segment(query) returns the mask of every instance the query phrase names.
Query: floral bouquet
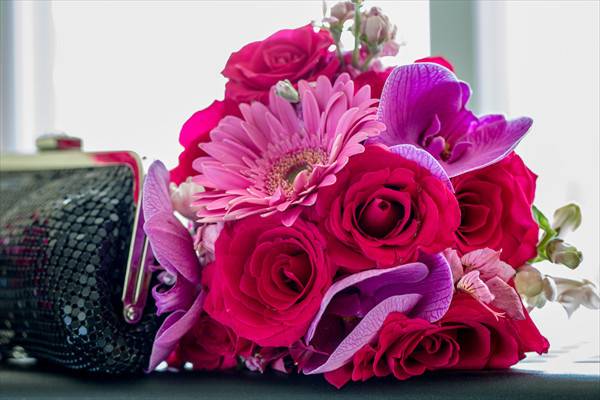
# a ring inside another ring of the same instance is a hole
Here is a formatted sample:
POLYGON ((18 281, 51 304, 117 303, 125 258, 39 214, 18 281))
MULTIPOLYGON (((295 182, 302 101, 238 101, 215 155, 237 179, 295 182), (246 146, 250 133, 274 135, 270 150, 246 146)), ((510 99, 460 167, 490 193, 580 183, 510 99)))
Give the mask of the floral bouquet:
POLYGON ((524 358, 526 352, 546 353, 549 345, 527 313, 547 301, 561 301, 570 313, 581 304, 597 309, 598 296, 591 282, 549 278, 530 265, 545 260, 575 268, 582 260, 581 252, 562 241, 566 233, 577 228, 582 218, 575 204, 557 210, 553 225, 533 206, 536 176, 513 150, 532 125, 530 118, 507 119, 500 115, 476 116, 466 108, 471 88, 456 77, 450 64, 442 58, 430 58, 394 68, 383 68, 380 58, 397 54, 396 29, 380 9, 362 10, 360 1, 335 4, 320 25, 282 30, 263 41, 251 43, 231 55, 222 73, 228 79, 224 99, 195 114, 184 124, 179 141, 185 148, 175 169, 169 172, 160 161, 151 165, 143 191, 144 228, 156 259, 159 284, 152 290, 159 315, 166 316, 154 342, 149 371, 163 361, 173 368, 189 367, 200 370, 243 368, 262 372, 270 368, 285 373, 321 374, 334 385, 392 375, 401 380, 432 370, 506 368, 524 358), (349 32, 355 38, 352 51, 343 50, 340 37, 349 32))

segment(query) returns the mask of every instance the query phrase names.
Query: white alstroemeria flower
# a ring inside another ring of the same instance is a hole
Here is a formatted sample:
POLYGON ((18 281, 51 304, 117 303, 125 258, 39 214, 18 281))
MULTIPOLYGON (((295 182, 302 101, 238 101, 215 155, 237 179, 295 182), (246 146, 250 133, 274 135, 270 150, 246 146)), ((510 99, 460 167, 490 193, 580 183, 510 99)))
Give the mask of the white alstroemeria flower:
POLYGON ((176 211, 186 218, 191 220, 195 220, 198 207, 193 206, 192 203, 194 200, 193 195, 198 192, 202 192, 205 190, 201 186, 193 182, 190 176, 186 181, 181 183, 179 186, 172 182, 171 182, 169 186, 172 205, 174 210, 176 211))

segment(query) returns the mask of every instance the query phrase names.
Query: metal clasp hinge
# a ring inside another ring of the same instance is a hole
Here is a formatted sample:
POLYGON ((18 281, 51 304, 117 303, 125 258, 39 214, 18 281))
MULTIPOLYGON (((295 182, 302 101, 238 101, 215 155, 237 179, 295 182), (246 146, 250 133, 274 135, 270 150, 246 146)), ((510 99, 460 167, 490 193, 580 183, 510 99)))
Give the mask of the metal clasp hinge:
POLYGON ((152 273, 150 265, 154 257, 148 240, 143 230, 144 220, 140 197, 137 209, 134 223, 132 244, 131 243, 124 284, 122 299, 123 305, 123 314, 127 323, 135 324, 141 320, 147 300, 152 273))

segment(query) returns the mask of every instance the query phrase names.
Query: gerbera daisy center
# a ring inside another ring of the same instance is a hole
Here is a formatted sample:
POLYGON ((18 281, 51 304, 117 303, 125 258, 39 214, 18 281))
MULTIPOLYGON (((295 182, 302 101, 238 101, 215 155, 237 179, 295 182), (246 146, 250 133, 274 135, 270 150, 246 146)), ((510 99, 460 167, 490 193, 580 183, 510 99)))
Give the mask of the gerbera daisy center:
POLYGON ((293 192, 293 185, 297 176, 304 171, 312 172, 314 166, 318 164, 324 164, 327 159, 327 155, 322 149, 304 149, 289 153, 278 159, 274 164, 267 177, 267 189, 271 195, 280 187, 288 197, 293 192))

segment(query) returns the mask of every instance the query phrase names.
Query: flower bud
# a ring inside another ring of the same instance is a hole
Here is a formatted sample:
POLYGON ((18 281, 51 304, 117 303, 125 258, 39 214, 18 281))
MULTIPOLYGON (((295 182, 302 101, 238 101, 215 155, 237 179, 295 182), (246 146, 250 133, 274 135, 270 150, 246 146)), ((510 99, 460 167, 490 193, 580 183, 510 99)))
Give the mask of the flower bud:
POLYGON ((526 301, 528 311, 530 311, 535 308, 543 308, 543 307, 547 302, 547 300, 542 292, 537 295, 532 297, 529 297, 525 298, 525 303, 526 301))
POLYGON ((285 79, 287 80, 278 81, 275 86, 275 90, 277 95, 292 103, 296 103, 299 102, 299 96, 298 92, 294 87, 289 80, 285 79))
POLYGON ((354 15, 354 4, 350 1, 344 1, 336 3, 331 9, 330 14, 333 19, 334 17, 336 22, 342 24, 346 21, 352 19, 354 15))
POLYGON ((543 288, 542 292, 545 298, 549 301, 555 301, 557 297, 557 286, 554 280, 551 277, 545 276, 542 282, 543 288))
POLYGON ((571 269, 577 268, 583 260, 583 255, 577 248, 565 242, 561 239, 553 239, 546 245, 546 253, 549 259, 552 263, 564 265, 571 269))
POLYGON ((388 17, 382 13, 381 9, 377 7, 372 7, 368 13, 363 14, 361 28, 361 32, 365 37, 368 44, 375 45, 380 45, 395 38, 396 28, 390 21, 388 17))
POLYGON ((179 186, 172 182, 169 187, 171 200, 174 210, 181 214, 183 216, 191 220, 195 220, 198 209, 192 203, 194 199, 193 196, 197 193, 204 191, 203 187, 193 182, 191 177, 184 181, 179 186))
POLYGON ((600 309, 600 296, 596 287, 593 283, 585 279, 580 281, 571 279, 559 278, 553 278, 556 283, 558 295, 556 301, 562 305, 570 316, 581 306, 591 309, 600 309))
POLYGON ((554 218, 552 226, 554 230, 558 231, 560 237, 564 237, 568 233, 576 230, 580 226, 582 219, 581 210, 579 206, 573 203, 561 207, 554 212, 554 218))
POLYGON ((515 287, 518 293, 526 297, 534 297, 538 295, 542 292, 543 288, 543 278, 541 273, 535 268, 530 265, 526 264, 520 268, 516 274, 514 279, 515 287))

